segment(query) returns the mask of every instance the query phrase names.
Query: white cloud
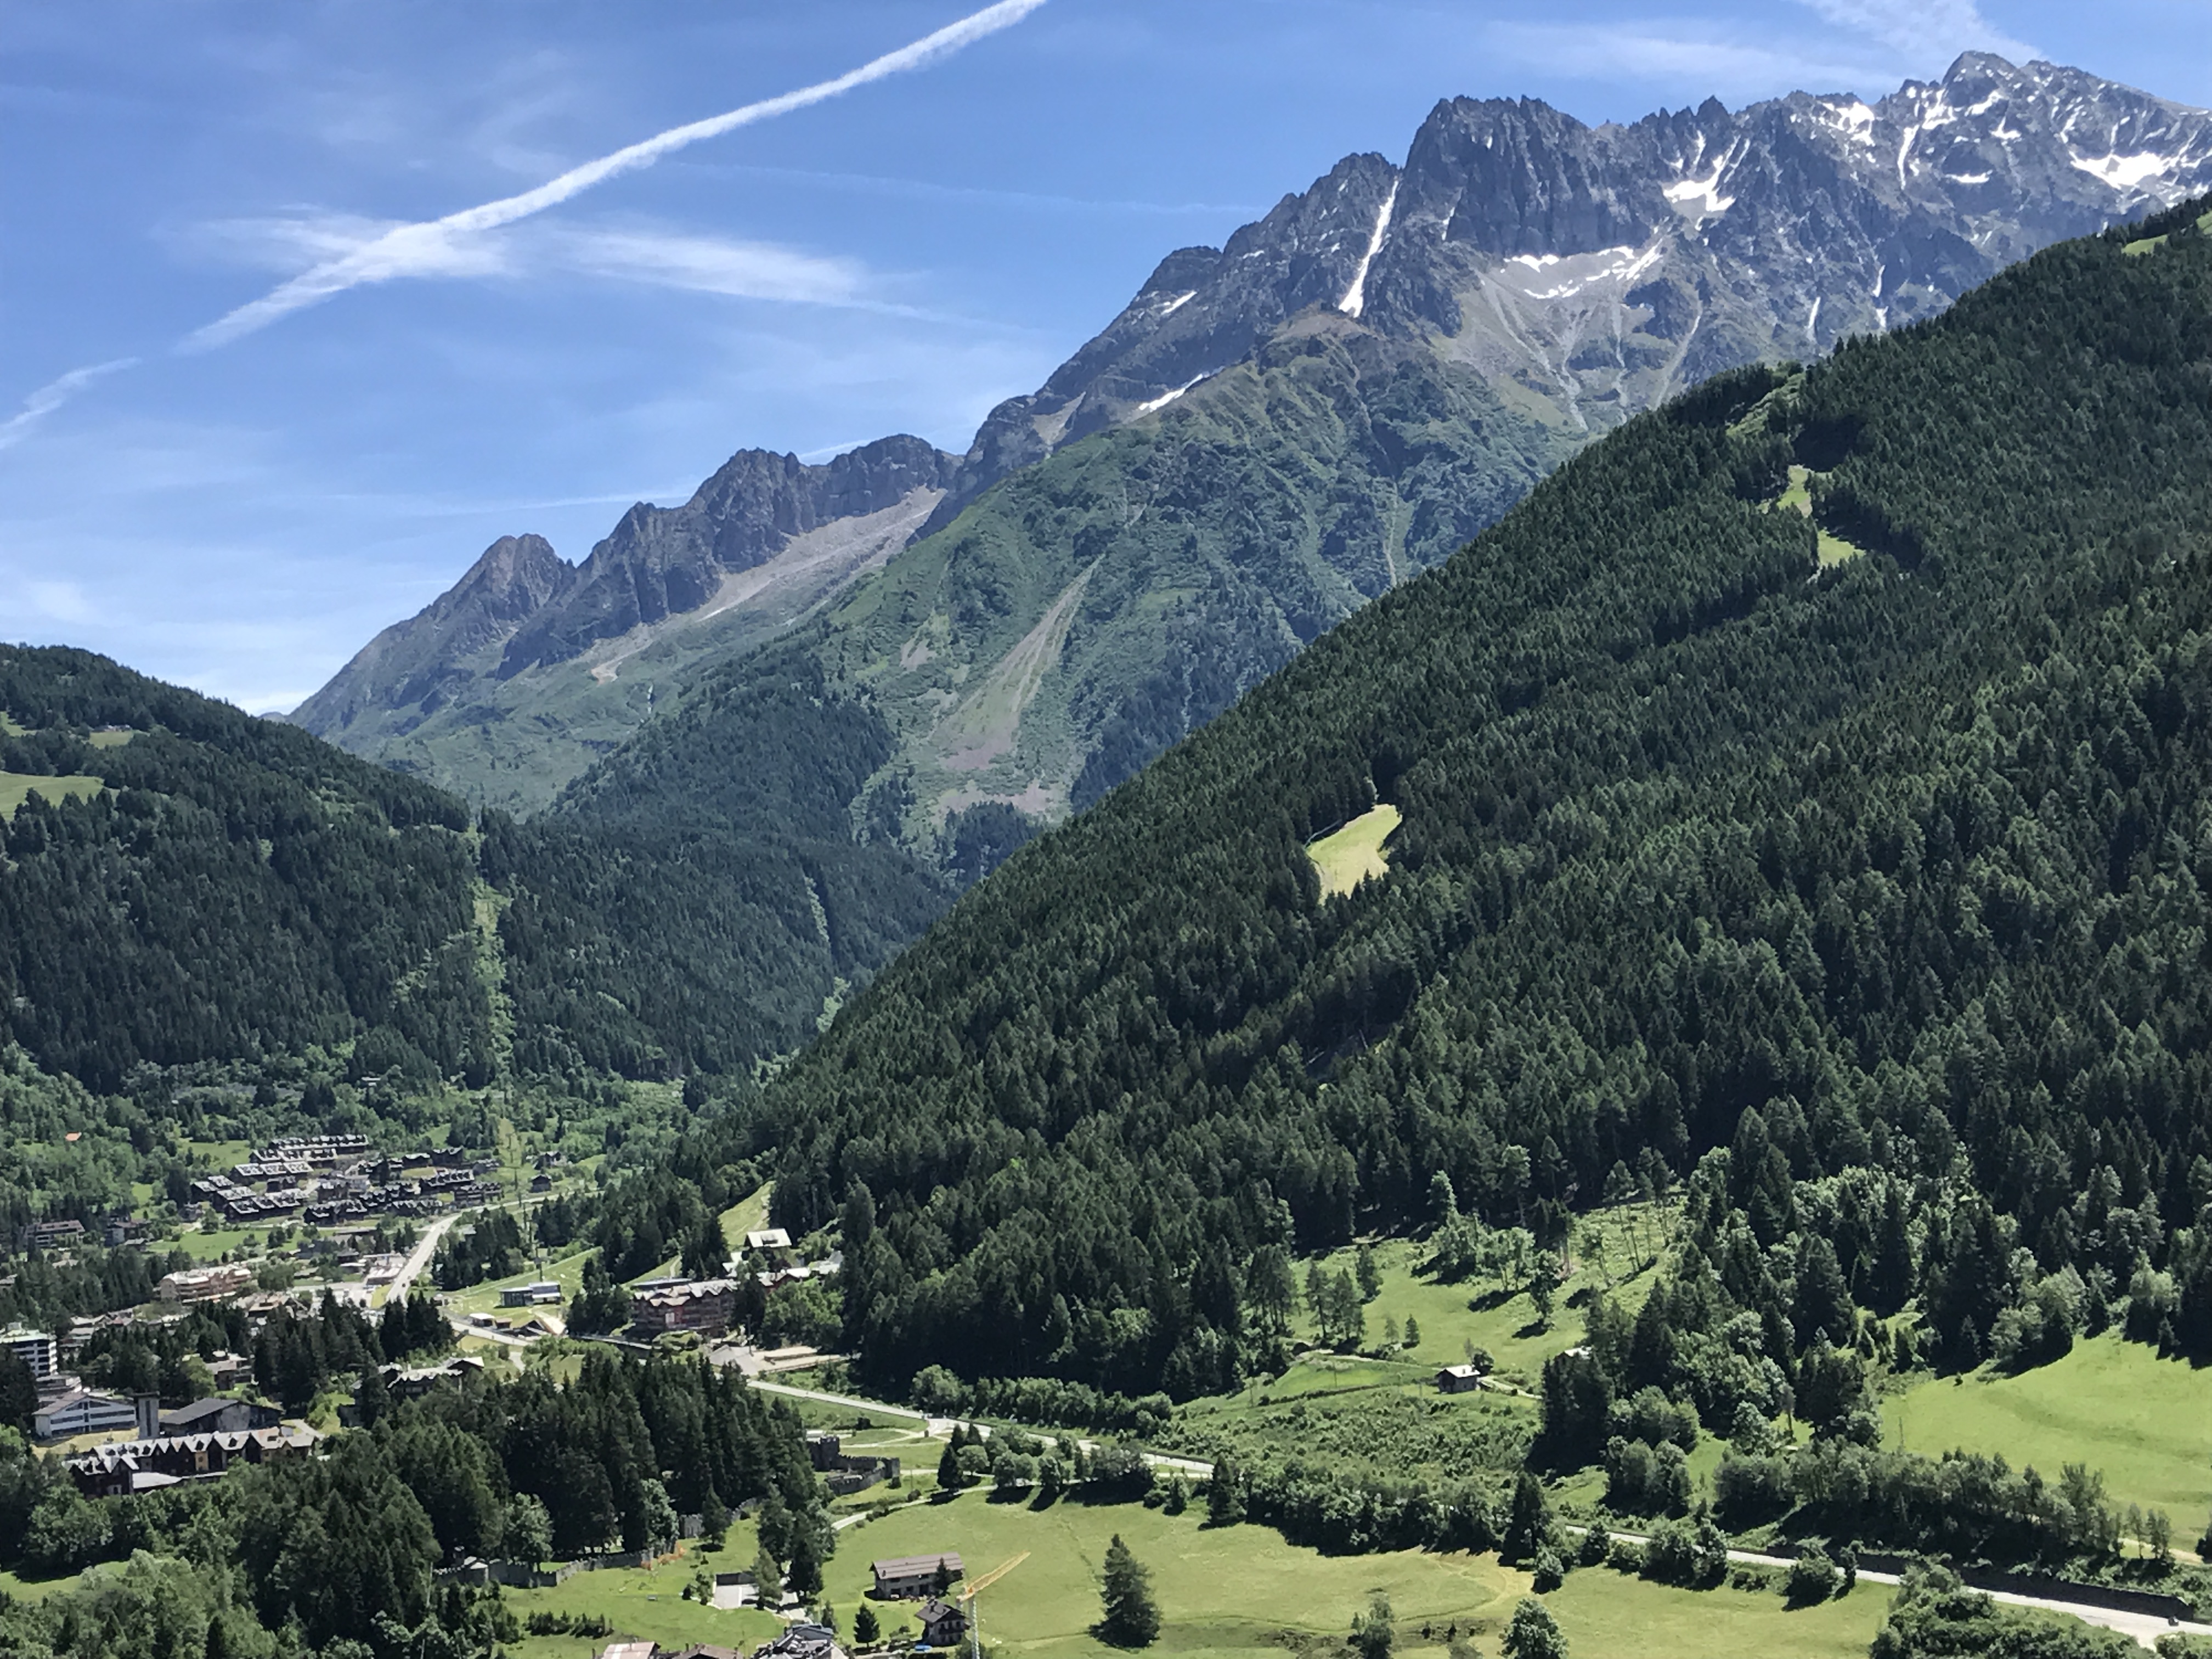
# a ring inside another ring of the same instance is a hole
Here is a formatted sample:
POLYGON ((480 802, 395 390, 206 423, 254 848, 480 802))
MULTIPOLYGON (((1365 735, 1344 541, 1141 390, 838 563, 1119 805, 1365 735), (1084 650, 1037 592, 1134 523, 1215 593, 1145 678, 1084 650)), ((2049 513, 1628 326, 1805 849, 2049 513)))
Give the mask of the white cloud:
POLYGON ((0 449, 6 449, 22 441, 40 421, 96 380, 137 363, 137 358, 124 358, 70 370, 30 393, 19 413, 0 423, 0 449))
POLYGON ((355 286, 423 274, 447 274, 472 239, 561 204, 609 179, 652 165, 664 155, 741 127, 822 102, 886 76, 920 69, 1020 21, 1045 3, 1045 0, 1001 0, 928 35, 833 79, 669 130, 569 170, 532 190, 426 222, 393 226, 372 240, 318 264, 188 336, 185 349, 205 349, 228 343, 355 286))
POLYGON ((1911 57, 1917 64, 1931 64, 1970 49, 1992 52, 2020 63, 2041 56, 2033 46, 2008 35, 1984 19, 1973 0, 1799 0, 1832 23, 1862 33, 1911 57))
POLYGON ((734 297, 834 305, 862 303, 869 298, 872 281, 865 268, 854 260, 810 254, 777 245, 640 229, 571 231, 550 240, 549 252, 568 268, 589 274, 734 297))

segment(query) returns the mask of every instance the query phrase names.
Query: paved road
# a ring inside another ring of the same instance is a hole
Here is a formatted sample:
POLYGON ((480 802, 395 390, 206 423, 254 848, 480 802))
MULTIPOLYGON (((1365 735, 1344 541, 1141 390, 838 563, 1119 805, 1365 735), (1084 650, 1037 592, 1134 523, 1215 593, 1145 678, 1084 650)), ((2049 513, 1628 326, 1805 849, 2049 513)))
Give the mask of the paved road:
POLYGON ((438 1243, 444 1235, 461 1217, 461 1212, 457 1211, 440 1216, 425 1230, 415 1249, 386 1288, 385 1302, 386 1306, 395 1300, 404 1300, 409 1287, 428 1266, 438 1243))
MULTIPOLYGON (((2212 1636, 2212 1625, 2171 1621, 2162 1617, 2048 1597, 2038 1597, 2008 1591, 1984 1590, 1992 1600, 2004 1604, 2062 1613, 2124 1634, 2146 1649, 2153 1648, 2159 1636, 2171 1632, 2212 1636)), ((1733 1548, 1727 1553, 1732 1563, 1784 1570, 1792 1564, 1790 1558, 1733 1548)), ((1900 1576, 1862 1568, 1856 1574, 1858 1582, 1894 1587, 1901 1583, 1900 1576)), ((1647 1535, 1615 1532, 1611 1536, 1640 1544, 1650 1541, 1647 1535)), ((1587 1529, 1568 1525, 1562 1529, 1579 1535, 1587 1529)))

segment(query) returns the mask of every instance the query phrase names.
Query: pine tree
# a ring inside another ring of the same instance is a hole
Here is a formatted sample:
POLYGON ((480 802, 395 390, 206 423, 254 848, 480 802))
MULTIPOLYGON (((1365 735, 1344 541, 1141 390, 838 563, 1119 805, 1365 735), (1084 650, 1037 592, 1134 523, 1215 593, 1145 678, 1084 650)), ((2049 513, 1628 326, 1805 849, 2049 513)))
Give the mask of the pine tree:
POLYGON ((1162 1618, 1152 1595, 1149 1571, 1138 1562, 1117 1533, 1111 1539, 1104 1560, 1102 1591, 1103 1618, 1096 1631, 1100 1639, 1119 1647, 1147 1646, 1158 1634, 1162 1618))
POLYGON ((854 1644, 856 1648, 866 1649, 876 1645, 880 1638, 880 1625, 874 1609, 864 1601, 856 1610, 854 1617, 852 1632, 854 1644))
POLYGON ((960 1465, 958 1455, 960 1449, 957 1430, 954 1435, 947 1443, 940 1457, 937 1471, 937 1479, 939 1488, 948 1493, 959 1492, 967 1484, 966 1476, 960 1465))
POLYGON ((1245 1516, 1245 1502, 1242 1474, 1226 1455, 1217 1458, 1207 1486, 1207 1520, 1209 1526, 1222 1527, 1242 1523, 1245 1516))

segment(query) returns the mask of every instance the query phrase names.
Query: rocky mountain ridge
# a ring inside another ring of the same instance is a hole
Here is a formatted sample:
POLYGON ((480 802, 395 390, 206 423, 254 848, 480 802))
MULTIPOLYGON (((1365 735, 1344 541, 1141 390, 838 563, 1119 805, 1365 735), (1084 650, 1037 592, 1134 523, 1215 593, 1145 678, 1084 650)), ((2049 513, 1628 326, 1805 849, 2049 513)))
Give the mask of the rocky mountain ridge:
MULTIPOLYGON (((1595 128, 1534 100, 1448 100, 1430 112, 1400 164, 1356 154, 1224 243, 1167 255, 1120 314, 1033 393, 1000 404, 957 459, 911 438, 886 439, 816 469, 756 450, 736 456, 680 508, 638 505, 573 573, 501 580, 504 540, 449 595, 378 639, 293 717, 319 734, 493 804, 533 808, 638 726, 655 683, 680 685, 802 617, 904 544, 945 530, 1001 482, 1084 441, 1208 400, 1270 343, 1322 331, 1422 355, 1443 404, 1496 407, 1445 445, 1455 454, 1560 455, 1715 372, 1753 360, 1815 356, 1844 337, 1924 318, 2024 254, 2212 185, 2212 116, 2073 70, 1968 53, 1937 82, 1911 82, 1877 101, 1799 93, 1731 112, 1717 102, 1595 128), (836 549, 797 558, 803 580, 733 581, 786 556, 794 538, 836 533, 836 549), (1474 403, 1448 387, 1464 378, 1488 386, 1474 403)), ((1345 604, 1376 591, 1358 571, 1396 570, 1403 518, 1423 508, 1395 482, 1376 495, 1333 453, 1325 465, 1291 468, 1321 493, 1306 506, 1346 580, 1345 604), (1346 517, 1346 490, 1380 506, 1346 517)), ((1350 451, 1355 469, 1392 481, 1405 461, 1360 443, 1350 451)), ((1057 703, 1110 708, 1130 688, 1071 687, 1057 703)), ((1211 441, 1265 443, 1243 408, 1211 441)), ((1006 799, 1059 811, 1066 793, 1022 787, 1006 799)), ((1213 712, 1201 697, 1178 729, 1213 712)))

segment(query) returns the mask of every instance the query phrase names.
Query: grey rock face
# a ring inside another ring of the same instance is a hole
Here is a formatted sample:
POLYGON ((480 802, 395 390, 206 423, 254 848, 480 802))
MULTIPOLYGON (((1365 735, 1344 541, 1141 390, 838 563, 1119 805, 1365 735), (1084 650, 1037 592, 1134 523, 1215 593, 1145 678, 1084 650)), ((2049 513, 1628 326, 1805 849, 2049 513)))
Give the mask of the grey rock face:
POLYGON ((2075 70, 1967 53, 1937 82, 1912 82, 1870 106, 1852 96, 1796 94, 1732 112, 1718 102, 1595 129, 1532 99, 1440 102, 1414 137, 1403 167, 1356 155, 1216 250, 1184 248, 1168 258, 1121 314, 1037 391, 995 409, 962 465, 936 523, 1011 470, 1101 427, 1147 410, 1231 363, 1307 306, 1333 306, 1388 337, 1426 340, 1445 356, 1520 383, 1576 429, 1600 430, 1718 370, 1763 356, 1809 356, 1851 332, 1887 328, 1932 313, 2014 259, 2212 187, 2212 116, 2075 70))
POLYGON ((411 706, 424 713, 434 711, 473 677, 465 664, 504 643, 520 626, 569 589, 576 573, 542 536, 504 536, 492 544, 454 586, 415 617, 385 629, 327 684, 289 717, 319 737, 343 732, 366 714, 411 706))
POLYGON ((817 467, 758 450, 736 455, 680 507, 636 506, 573 571, 532 537, 497 544, 453 591, 411 622, 388 629, 295 716, 319 733, 368 751, 484 678, 577 659, 599 642, 708 605, 726 579, 770 559, 795 535, 936 489, 945 492, 919 533, 942 527, 993 483, 1090 434, 1147 416, 1318 316, 1486 377, 1516 413, 1544 422, 1570 447, 1723 369, 1759 358, 1814 356, 1850 333, 1887 329, 1934 313, 2005 265, 2041 247, 2212 189, 2212 116, 2070 69, 1965 55, 1937 82, 1911 82, 1877 101, 1797 93, 1733 112, 1718 102, 1594 128, 1534 100, 1447 100, 1423 121, 1401 167, 1376 154, 1354 155, 1217 248, 1184 247, 1164 258, 1121 313, 1032 393, 1000 404, 959 459, 911 437, 889 438, 817 467))
POLYGON ((750 449, 735 454, 680 507, 635 504, 579 568, 566 591, 508 641, 497 672, 504 678, 534 665, 573 659, 596 642, 705 605, 726 574, 750 568, 775 556, 792 538, 832 520, 866 514, 895 504, 915 490, 939 486, 951 459, 919 438, 902 435, 880 440, 819 465, 803 465, 795 457, 750 449))

